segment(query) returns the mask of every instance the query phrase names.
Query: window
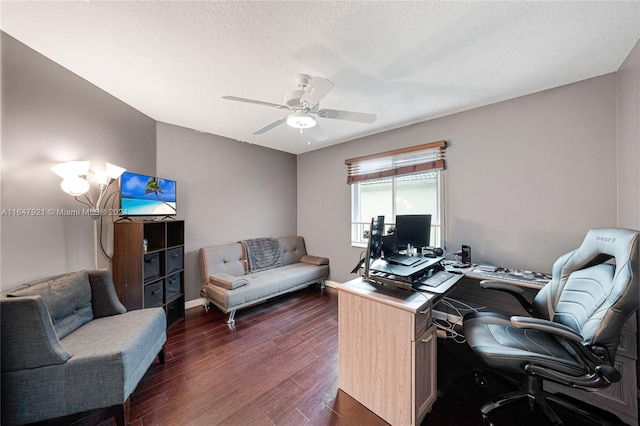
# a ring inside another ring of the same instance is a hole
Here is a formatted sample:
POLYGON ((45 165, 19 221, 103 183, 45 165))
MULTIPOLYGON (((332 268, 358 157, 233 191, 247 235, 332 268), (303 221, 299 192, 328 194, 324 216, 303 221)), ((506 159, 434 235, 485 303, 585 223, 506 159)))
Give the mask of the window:
POLYGON ((443 243, 443 198, 444 140, 428 144, 345 161, 348 166, 348 181, 351 185, 351 245, 362 246, 367 244, 371 219, 379 215, 384 215, 388 231, 395 222, 396 215, 411 214, 432 214, 431 246, 441 247, 443 243))

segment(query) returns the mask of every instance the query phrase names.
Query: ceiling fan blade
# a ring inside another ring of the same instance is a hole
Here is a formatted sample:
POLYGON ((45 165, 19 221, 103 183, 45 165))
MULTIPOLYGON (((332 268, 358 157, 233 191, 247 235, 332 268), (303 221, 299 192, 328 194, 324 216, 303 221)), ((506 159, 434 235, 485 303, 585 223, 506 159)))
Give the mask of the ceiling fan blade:
POLYGON ((283 123, 287 120, 287 116, 285 116, 267 125, 260 129, 252 133, 256 135, 262 134, 274 128, 283 123))
POLYGON ((326 118, 351 121, 370 124, 376 121, 377 117, 376 114, 338 110, 326 109, 322 109, 317 111, 317 115, 323 118, 326 118))
POLYGON ((289 109, 287 106, 273 103, 256 100, 244 98, 233 96, 222 96, 222 99, 242 102, 255 104, 283 109, 289 109))
POLYGON ((330 81, 326 79, 318 77, 314 77, 309 84, 300 100, 301 103, 306 104, 310 108, 316 105, 334 88, 334 84, 330 81))
POLYGON ((317 141, 324 141, 328 139, 327 135, 323 129, 319 124, 320 123, 316 123, 316 125, 308 129, 309 134, 317 141))

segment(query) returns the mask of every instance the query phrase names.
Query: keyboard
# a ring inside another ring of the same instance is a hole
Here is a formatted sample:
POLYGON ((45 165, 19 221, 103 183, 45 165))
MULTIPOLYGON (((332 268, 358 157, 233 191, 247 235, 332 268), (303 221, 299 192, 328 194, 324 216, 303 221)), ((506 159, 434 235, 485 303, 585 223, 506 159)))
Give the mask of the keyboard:
POLYGON ((450 273, 446 271, 440 271, 435 273, 429 277, 424 279, 420 280, 420 284, 425 285, 429 287, 437 287, 452 278, 455 274, 450 273))
POLYGON ((482 270, 476 268, 470 271, 469 275, 474 275, 481 279, 485 279, 502 281, 536 285, 539 286, 543 286, 549 282, 552 278, 551 274, 511 269, 499 268, 494 272, 482 270))

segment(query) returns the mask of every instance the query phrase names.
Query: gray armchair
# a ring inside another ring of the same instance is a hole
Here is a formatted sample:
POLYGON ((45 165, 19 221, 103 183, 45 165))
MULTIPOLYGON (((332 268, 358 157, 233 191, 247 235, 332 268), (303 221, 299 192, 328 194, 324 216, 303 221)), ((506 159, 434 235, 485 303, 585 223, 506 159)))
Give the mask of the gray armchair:
MULTIPOLYGON (((524 308, 534 317, 510 316, 497 313, 483 312, 467 314, 463 321, 464 334, 470 347, 479 357, 482 363, 492 370, 521 381, 520 390, 486 403, 480 410, 486 421, 491 411, 519 400, 527 400, 532 411, 536 406, 555 424, 563 424, 548 402, 564 407, 579 415, 595 419, 594 414, 586 412, 580 408, 543 390, 543 381, 550 381, 586 391, 598 391, 621 379, 620 373, 613 366, 621 330, 626 319, 638 309, 639 263, 639 232, 634 230, 605 228, 590 230, 579 248, 559 258, 553 265, 552 280, 539 291, 532 304, 519 297, 524 308)), ((487 283, 484 287, 504 291, 504 285, 487 283)))
POLYGON ((30 423, 106 407, 112 408, 119 426, 128 423, 128 399, 157 355, 160 362, 164 362, 163 344, 166 340, 166 319, 163 309, 155 308, 128 312, 119 301, 109 271, 100 270, 76 272, 40 280, 6 292, 0 298, 1 332, 1 409, 3 425, 30 423))

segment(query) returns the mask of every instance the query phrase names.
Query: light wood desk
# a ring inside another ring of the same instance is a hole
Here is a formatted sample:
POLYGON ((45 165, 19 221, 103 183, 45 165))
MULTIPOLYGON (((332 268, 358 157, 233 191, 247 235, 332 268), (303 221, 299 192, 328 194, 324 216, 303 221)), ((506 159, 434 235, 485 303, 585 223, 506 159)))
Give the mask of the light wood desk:
MULTIPOLYGON (((392 425, 419 425, 431 408, 436 398, 436 331, 432 324, 432 308, 443 295, 426 293, 412 293, 405 290, 382 289, 359 278, 338 286, 339 344, 339 387, 370 410, 392 425)), ((545 383, 545 390, 566 394, 611 412, 630 425, 638 425, 638 410, 636 388, 636 317, 632 316, 623 329, 615 365, 622 375, 622 380, 599 392, 586 392, 551 383, 545 383)), ((503 293, 481 289, 477 282, 488 277, 465 270, 465 275, 451 290, 450 295, 458 299, 481 304, 489 310, 500 310, 517 314, 528 315, 512 297, 503 293)), ((528 288, 529 298, 541 287, 535 283, 529 285, 501 279, 528 288)))
POLYGON ((359 278, 338 286, 339 346, 339 388, 361 403, 391 425, 419 425, 431 408, 436 398, 436 329, 431 324, 431 301, 440 295, 416 293, 398 289, 383 289, 365 282, 359 278))

